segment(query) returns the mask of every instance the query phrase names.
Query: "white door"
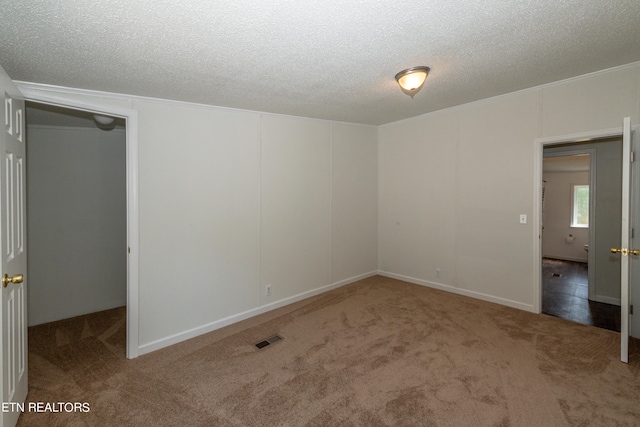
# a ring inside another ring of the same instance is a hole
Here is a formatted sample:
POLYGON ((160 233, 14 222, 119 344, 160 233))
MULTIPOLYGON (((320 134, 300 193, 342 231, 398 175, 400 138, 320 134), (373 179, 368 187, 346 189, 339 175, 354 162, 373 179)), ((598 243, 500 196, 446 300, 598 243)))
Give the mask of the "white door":
POLYGON ((611 248, 612 253, 620 253, 621 259, 621 361, 628 364, 629 325, 630 286, 630 267, 629 256, 640 256, 640 252, 636 249, 630 248, 631 236, 631 211, 630 207, 631 189, 631 133, 630 118, 626 117, 623 123, 623 151, 622 174, 622 216, 621 239, 621 248, 611 248))
POLYGON ((0 420, 0 427, 13 427, 16 423, 27 394, 27 352, 26 281, 25 170, 24 101, 18 97, 19 93, 4 71, 0 68, 0 94, 3 98, 2 103, 4 126, 0 140, 0 211, 1 267, 0 274, 1 300, 0 309, 2 329, 1 350, 0 354, 2 365, 2 416, 0 420))
MULTIPOLYGON (((640 256, 631 255, 630 260, 630 308, 636 307, 634 311, 630 309, 629 324, 629 335, 640 340, 640 311, 635 311, 640 309, 640 256)), ((632 161, 631 180, 631 222, 632 232, 630 246, 635 249, 640 249, 640 160, 632 161)), ((636 125, 632 127, 631 150, 636 153, 636 157, 640 151, 640 125, 636 125)))

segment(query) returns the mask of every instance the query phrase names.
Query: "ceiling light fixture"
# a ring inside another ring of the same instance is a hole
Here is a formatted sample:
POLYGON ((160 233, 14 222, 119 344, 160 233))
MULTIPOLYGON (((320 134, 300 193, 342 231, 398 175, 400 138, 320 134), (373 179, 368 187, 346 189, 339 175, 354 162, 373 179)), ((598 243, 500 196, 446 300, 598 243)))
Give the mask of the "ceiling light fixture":
POLYGON ((99 124, 104 126, 108 126, 112 124, 112 123, 116 120, 112 117, 96 114, 94 114, 93 117, 95 121, 99 124))
POLYGON ((395 75, 395 78, 402 90, 413 98, 418 93, 422 87, 430 71, 430 68, 426 66, 417 66, 401 71, 395 75))

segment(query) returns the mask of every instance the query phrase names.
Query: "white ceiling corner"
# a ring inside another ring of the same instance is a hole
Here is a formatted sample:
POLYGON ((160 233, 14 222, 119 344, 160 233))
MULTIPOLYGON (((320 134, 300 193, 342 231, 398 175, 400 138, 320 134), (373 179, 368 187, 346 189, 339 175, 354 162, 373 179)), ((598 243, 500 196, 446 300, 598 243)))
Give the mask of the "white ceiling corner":
POLYGON ((263 1, 177 0, 36 0, 28 2, 0 0, 0 64, 14 80, 317 118, 378 125, 469 102, 633 62, 640 61, 640 1, 636 0, 476 0, 440 1, 402 0, 388 1, 366 0, 337 1, 283 0, 263 1), (423 64, 433 69, 422 91, 412 99, 399 90, 393 76, 402 69, 423 64))

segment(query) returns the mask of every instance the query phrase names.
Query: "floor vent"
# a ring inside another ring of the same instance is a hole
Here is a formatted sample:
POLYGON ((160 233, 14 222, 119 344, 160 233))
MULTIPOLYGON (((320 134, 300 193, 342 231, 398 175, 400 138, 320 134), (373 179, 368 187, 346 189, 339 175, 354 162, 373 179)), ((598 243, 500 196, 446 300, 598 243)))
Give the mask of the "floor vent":
POLYGON ((262 349, 283 339, 284 338, 276 334, 270 337, 255 344, 253 345, 258 349, 262 349))
POLYGON ((562 277, 562 274, 560 273, 554 273, 553 272, 552 277, 562 277))

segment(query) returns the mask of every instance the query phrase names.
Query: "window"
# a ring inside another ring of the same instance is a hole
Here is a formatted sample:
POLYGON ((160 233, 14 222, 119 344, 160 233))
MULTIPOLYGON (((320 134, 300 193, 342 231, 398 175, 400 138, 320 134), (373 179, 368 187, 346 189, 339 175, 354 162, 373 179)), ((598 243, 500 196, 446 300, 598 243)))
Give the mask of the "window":
POLYGON ((589 185, 572 185, 572 214, 571 227, 577 227, 588 228, 589 224, 589 185))

